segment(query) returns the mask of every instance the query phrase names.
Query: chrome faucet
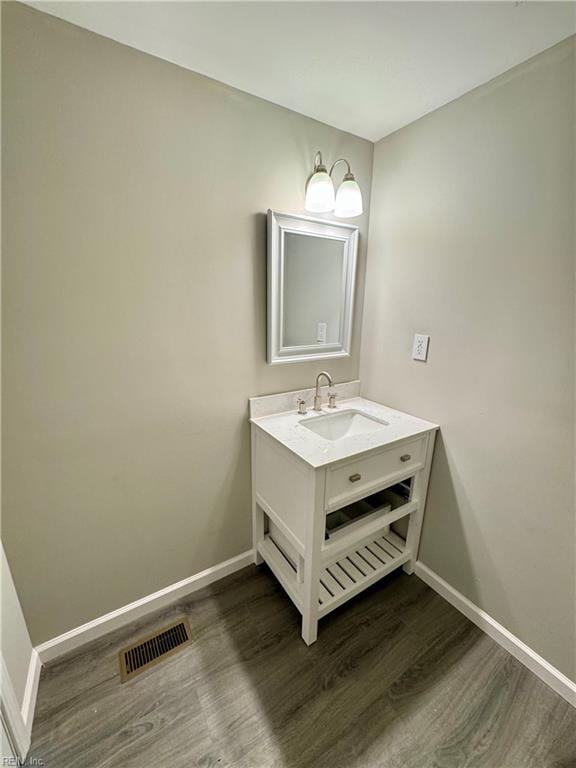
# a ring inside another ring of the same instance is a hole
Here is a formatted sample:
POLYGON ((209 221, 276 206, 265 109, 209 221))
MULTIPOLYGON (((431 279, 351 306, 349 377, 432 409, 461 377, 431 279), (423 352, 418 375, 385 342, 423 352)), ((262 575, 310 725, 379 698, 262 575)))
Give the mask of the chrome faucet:
POLYGON ((320 390, 320 381, 322 377, 326 378, 330 387, 334 386, 332 378, 328 372, 322 371, 317 375, 316 380, 316 388, 314 400, 314 407, 313 405, 315 411, 321 411, 322 402, 322 398, 320 390))

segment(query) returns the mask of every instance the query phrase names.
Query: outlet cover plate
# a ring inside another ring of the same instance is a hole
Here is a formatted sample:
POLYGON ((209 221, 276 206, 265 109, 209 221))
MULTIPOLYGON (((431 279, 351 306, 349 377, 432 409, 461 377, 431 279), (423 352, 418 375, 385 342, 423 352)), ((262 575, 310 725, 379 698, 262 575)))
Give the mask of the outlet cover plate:
POLYGON ((413 360, 423 361, 427 360, 429 341, 430 338, 429 335, 421 334, 415 334, 414 339, 412 354, 413 360))

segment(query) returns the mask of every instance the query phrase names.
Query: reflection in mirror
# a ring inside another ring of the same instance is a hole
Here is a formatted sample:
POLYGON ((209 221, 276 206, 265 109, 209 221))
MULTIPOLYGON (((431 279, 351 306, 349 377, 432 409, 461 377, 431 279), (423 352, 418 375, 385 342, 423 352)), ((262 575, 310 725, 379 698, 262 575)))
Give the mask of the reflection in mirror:
POLYGON ((283 328, 282 347, 293 347, 339 343, 342 317, 342 299, 344 279, 344 244, 342 240, 309 236, 298 233, 286 232, 284 238, 284 265, 283 328))
POLYGON ((352 330, 353 303, 358 227, 343 223, 269 211, 268 278, 268 360, 271 364, 349 356, 352 330))

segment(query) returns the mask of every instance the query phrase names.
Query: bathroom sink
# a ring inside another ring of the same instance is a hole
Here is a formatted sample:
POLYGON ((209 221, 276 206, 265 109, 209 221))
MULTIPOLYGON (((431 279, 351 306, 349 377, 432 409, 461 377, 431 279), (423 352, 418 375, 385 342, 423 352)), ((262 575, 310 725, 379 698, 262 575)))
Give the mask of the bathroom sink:
POLYGON ((322 437, 328 440, 333 441, 356 435, 379 431, 388 426, 386 422, 355 410, 347 410, 332 414, 325 414, 300 421, 301 425, 322 437))

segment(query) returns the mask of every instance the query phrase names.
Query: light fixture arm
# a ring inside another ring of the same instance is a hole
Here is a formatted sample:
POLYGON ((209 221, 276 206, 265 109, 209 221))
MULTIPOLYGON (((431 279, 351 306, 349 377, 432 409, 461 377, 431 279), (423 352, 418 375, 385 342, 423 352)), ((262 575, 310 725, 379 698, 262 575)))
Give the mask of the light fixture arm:
POLYGON ((349 179, 354 179, 352 172, 351 174, 351 169, 350 164, 348 160, 344 158, 339 158, 333 162, 330 168, 329 174, 331 178, 335 167, 339 163, 345 162, 347 170, 344 176, 344 180, 349 179))
POLYGON ((313 173, 320 172, 326 172, 326 167, 323 161, 321 151, 317 151, 314 158, 314 169, 313 173))

